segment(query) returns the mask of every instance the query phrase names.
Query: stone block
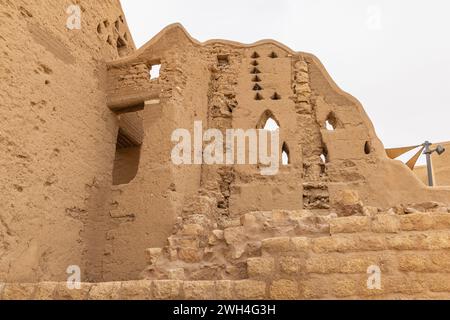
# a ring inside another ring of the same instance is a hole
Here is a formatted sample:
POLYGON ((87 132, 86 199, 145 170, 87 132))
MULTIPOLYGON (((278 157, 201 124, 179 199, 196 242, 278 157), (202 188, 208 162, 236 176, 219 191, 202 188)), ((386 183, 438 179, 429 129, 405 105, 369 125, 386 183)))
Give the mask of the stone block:
POLYGON ((288 275, 293 275, 297 274, 304 268, 301 260, 297 258, 288 256, 286 257, 281 257, 279 263, 281 272, 282 272, 288 275))
POLYGON ((162 254, 162 248, 150 248, 146 250, 145 249, 146 260, 147 258, 147 263, 150 265, 154 265, 162 254))
POLYGON ((57 285, 54 295, 55 293, 55 299, 60 300, 85 300, 88 298, 88 294, 91 289, 92 285, 93 284, 87 283, 81 283, 81 285, 80 289, 69 289, 66 282, 62 282, 57 285))
POLYGON ((183 283, 184 298, 188 300, 211 300, 215 299, 215 281, 187 281, 183 283))
POLYGON ((295 300, 299 298, 299 286, 297 282, 290 280, 279 280, 273 282, 270 288, 270 298, 276 300, 295 300))
POLYGON ((233 286, 233 281, 225 280, 221 281, 216 281, 215 285, 216 293, 216 298, 219 300, 232 300, 234 299, 233 286))
POLYGON ((308 250, 310 246, 310 240, 306 237, 294 237, 292 238, 291 239, 291 250, 295 252, 304 252, 308 250))
POLYGON ((119 292, 120 300, 152 300, 152 281, 144 280, 138 281, 131 281, 123 282, 119 292))
POLYGON ((330 221, 330 230, 331 234, 348 233, 352 233, 368 231, 370 228, 370 217, 365 217, 356 216, 352 217, 347 217, 335 219, 330 221))
POLYGON ((275 269, 275 262, 274 258, 270 257, 265 257, 261 258, 251 258, 247 259, 247 268, 248 274, 250 278, 269 277, 274 273, 275 269))
POLYGON ((36 289, 37 285, 33 284, 19 283, 9 283, 4 285, 2 299, 5 300, 32 300, 34 297, 34 293, 36 289))
POLYGON ((276 253, 281 252, 287 252, 291 250, 291 239, 288 237, 280 237, 276 238, 272 238, 266 239, 262 241, 262 248, 264 251, 276 253))
POLYGON ((248 300, 258 300, 266 298, 266 284, 265 282, 250 280, 235 281, 235 296, 237 299, 248 300))
POLYGON ((119 300, 120 296, 120 291, 122 283, 120 282, 104 282, 106 283, 101 283, 93 284, 90 291, 89 292, 89 300, 119 300))
POLYGON ((400 217, 400 226, 401 230, 406 231, 425 231, 431 229, 433 226, 433 222, 431 218, 431 214, 417 213, 413 214, 411 214, 405 215, 400 217))
POLYGON ((36 290, 34 294, 34 299, 37 300, 52 300, 58 284, 57 282, 42 282, 44 283, 39 283, 36 288, 36 290))
POLYGON ((437 266, 431 263, 429 254, 413 253, 404 253, 399 255, 398 260, 398 266, 400 271, 407 272, 433 272, 436 270, 437 266))
POLYGON ((153 298, 156 300, 173 300, 180 299, 181 297, 181 286, 182 282, 177 280, 160 280, 158 281, 154 281, 153 284, 153 298))
POLYGON ((400 217, 396 215, 391 215, 385 214, 383 215, 378 215, 372 219, 371 226, 373 232, 380 233, 395 233, 399 232, 401 228, 400 225, 400 217))
POLYGON ((196 263, 201 262, 203 257, 203 253, 204 253, 202 249, 188 248, 180 248, 178 251, 178 258, 183 261, 189 263, 196 263))

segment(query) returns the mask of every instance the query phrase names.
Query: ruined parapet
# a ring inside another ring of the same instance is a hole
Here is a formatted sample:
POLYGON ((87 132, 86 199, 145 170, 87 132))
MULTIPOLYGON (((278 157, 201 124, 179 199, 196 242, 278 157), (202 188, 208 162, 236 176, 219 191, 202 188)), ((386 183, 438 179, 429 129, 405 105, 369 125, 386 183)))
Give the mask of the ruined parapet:
POLYGON ((185 224, 193 224, 182 213, 197 194, 201 194, 216 206, 209 209, 206 232, 212 232, 215 224, 240 218, 249 212, 279 210, 312 210, 319 214, 332 209, 342 191, 354 191, 366 206, 385 208, 404 203, 433 201, 450 202, 450 190, 432 190, 427 188, 401 163, 388 159, 369 119, 358 101, 338 88, 317 58, 310 54, 294 51, 275 41, 268 40, 249 45, 220 40, 201 43, 190 37, 181 25, 175 24, 166 28, 136 53, 108 65, 108 106, 118 114, 142 111, 145 132, 136 176, 127 184, 115 187, 111 214, 118 223, 116 230, 110 230, 111 251, 106 259, 111 267, 122 262, 129 264, 133 271, 122 269, 123 277, 138 273, 136 269, 144 264, 142 252, 147 247, 165 247, 167 238, 180 232, 185 224), (171 135, 174 130, 182 128, 193 134, 194 121, 202 121, 202 129, 217 129, 223 133, 228 129, 261 129, 270 118, 280 127, 280 151, 287 154, 289 163, 280 166, 279 174, 272 176, 261 176, 259 165, 174 165, 169 157, 173 146, 171 135), (162 64, 159 79, 151 79, 148 72, 157 64, 162 64), (127 239, 125 247, 119 239, 127 239), (155 177, 159 183, 150 183, 155 177))

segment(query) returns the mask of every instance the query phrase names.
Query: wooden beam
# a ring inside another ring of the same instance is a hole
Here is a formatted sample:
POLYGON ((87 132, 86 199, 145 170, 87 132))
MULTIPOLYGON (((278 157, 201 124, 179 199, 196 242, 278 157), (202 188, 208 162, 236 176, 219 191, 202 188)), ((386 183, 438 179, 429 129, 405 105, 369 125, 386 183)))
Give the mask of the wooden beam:
POLYGON ((156 85, 152 88, 138 91, 122 90, 113 94, 108 95, 107 100, 107 105, 113 112, 122 113, 127 109, 138 110, 143 109, 146 101, 159 99, 162 90, 160 85, 156 85))

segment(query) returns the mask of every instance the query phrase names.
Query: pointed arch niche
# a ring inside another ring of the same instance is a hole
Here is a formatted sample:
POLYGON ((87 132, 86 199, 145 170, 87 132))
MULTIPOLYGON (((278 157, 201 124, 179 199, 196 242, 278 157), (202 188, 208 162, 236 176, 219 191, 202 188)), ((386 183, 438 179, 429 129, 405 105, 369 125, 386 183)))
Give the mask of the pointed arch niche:
POLYGON ((261 116, 257 124, 256 128, 258 129, 262 129, 271 131, 275 131, 280 128, 280 123, 271 110, 266 110, 261 116))
POLYGON ((333 131, 340 127, 340 124, 334 112, 330 112, 328 115, 324 125, 325 125, 325 128, 329 131, 333 131))
POLYGON ((282 148, 282 164, 283 166, 287 166, 291 164, 291 161, 289 148, 286 142, 284 142, 282 148))

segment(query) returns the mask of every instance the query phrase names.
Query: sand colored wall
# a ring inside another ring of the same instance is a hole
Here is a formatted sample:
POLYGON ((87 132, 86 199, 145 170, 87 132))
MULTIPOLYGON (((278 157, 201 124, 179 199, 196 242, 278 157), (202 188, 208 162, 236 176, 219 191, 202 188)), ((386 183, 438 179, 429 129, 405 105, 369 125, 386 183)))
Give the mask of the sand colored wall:
MULTIPOLYGON (((41 1, 39 7, 29 1, 5 1, 1 8, 4 20, 18 27, 1 26, 3 47, 1 97, 2 102, 0 148, 6 156, 1 158, 2 194, 0 277, 9 282, 57 281, 65 279, 67 265, 81 265, 84 281, 94 282, 139 279, 147 263, 144 254, 146 248, 166 246, 168 237, 189 225, 200 224, 205 230, 222 229, 248 212, 281 209, 327 210, 333 207, 339 190, 357 190, 365 204, 377 207, 387 207, 403 203, 430 201, 450 202, 450 188, 428 189, 403 164, 388 159, 370 121, 359 102, 336 86, 316 57, 306 53, 296 52, 275 41, 262 41, 251 45, 219 40, 198 43, 179 24, 167 27, 142 48, 136 52, 118 1, 82 1, 83 27, 81 31, 68 31, 65 26, 67 1, 56 7, 52 1, 41 1), (286 143, 290 152, 290 165, 282 168, 278 176, 262 178, 256 166, 175 166, 170 159, 172 147, 171 136, 174 129, 192 129, 195 120, 203 121, 204 128, 216 128, 220 130, 257 128, 269 113, 279 122, 282 142, 286 143), (119 129, 130 134, 129 125, 120 122, 125 114, 138 121, 132 126, 142 128, 135 151, 116 150, 119 129), (156 64, 162 64, 159 79, 150 80, 149 71, 156 64), (326 119, 335 124, 335 131, 325 130, 326 119), (255 99, 258 90, 263 99, 255 99), (262 90, 255 89, 256 82, 262 90)), ((186 248, 171 258, 202 259, 193 248, 186 248)))
POLYGON ((129 183, 113 187, 109 211, 113 226, 107 233, 106 255, 103 259, 104 271, 104 280, 122 280, 137 279, 145 266, 145 256, 143 252, 150 246, 163 246, 167 240, 185 203, 200 187, 201 166, 191 166, 177 167, 170 161, 171 151, 174 145, 171 141, 172 132, 176 129, 183 128, 193 131, 194 120, 204 120, 206 125, 207 93, 209 80, 208 70, 205 63, 196 57, 197 52, 192 49, 192 45, 174 32, 170 37, 154 40, 150 49, 139 52, 136 56, 109 65, 109 97, 116 97, 120 99, 137 96, 141 92, 157 92, 154 96, 145 98, 148 102, 142 112, 144 135, 136 177, 129 183), (148 72, 154 63, 162 64, 159 79, 150 80, 148 72), (140 68, 145 69, 141 77, 140 68))
MULTIPOLYGON (((18 1, 2 0, 0 4, 0 105, 0 212, 0 280, 8 281, 66 280, 66 268, 70 265, 80 265, 84 271, 91 254, 91 245, 102 246, 101 242, 93 243, 90 239, 93 230, 98 231, 103 229, 92 225, 100 223, 105 212, 104 206, 106 195, 110 189, 118 125, 116 116, 107 108, 105 86, 106 62, 118 58, 117 39, 126 35, 128 42, 121 49, 122 54, 130 53, 134 48, 119 1, 78 1, 82 10, 82 29, 70 31, 66 27, 67 17, 66 10, 73 1, 18 1)), ((92 268, 92 273, 101 272, 92 268)))
POLYGON ((108 106, 119 113, 142 108, 146 100, 157 101, 155 105, 145 105, 144 128, 146 132, 138 175, 130 185, 117 187, 113 203, 115 207, 112 215, 119 218, 135 216, 136 220, 119 222, 117 230, 111 230, 111 266, 128 276, 135 273, 139 266, 141 248, 164 246, 176 220, 178 226, 192 222, 201 216, 203 227, 209 228, 226 218, 239 217, 248 212, 278 209, 328 209, 333 206, 340 191, 350 189, 358 191, 365 205, 384 208, 396 205, 434 200, 446 203, 450 201, 450 189, 434 190, 425 187, 412 172, 400 162, 388 159, 369 119, 357 100, 339 89, 331 79, 317 58, 309 54, 293 51, 275 41, 263 41, 250 45, 218 40, 201 43, 195 40, 179 25, 172 25, 162 31, 133 55, 108 65, 108 106), (289 146, 291 164, 282 168, 277 176, 263 177, 256 166, 174 166, 169 159, 170 151, 174 144, 170 140, 171 131, 177 128, 192 130, 194 120, 202 120, 205 128, 216 128, 220 130, 257 128, 268 113, 280 124, 281 141, 289 146), (162 79, 155 83, 143 76, 155 63, 162 63, 162 79), (324 125, 327 120, 334 123, 335 130, 329 132, 324 125), (131 272, 123 264, 128 264, 136 269, 131 272), (197 192, 203 199, 194 198, 197 192), (155 144, 150 137, 157 137, 155 144), (324 163, 321 154, 327 156, 324 163), (271 99, 277 93, 278 99, 271 99))
POLYGON ((427 167, 425 166, 418 166, 414 168, 414 172, 419 179, 424 185, 428 185, 428 180, 427 167))
POLYGON ((387 215, 380 215, 375 218, 365 217, 352 217, 336 219, 330 222, 330 235, 318 237, 291 237, 287 236, 264 239, 260 256, 249 258, 245 263, 247 279, 218 281, 149 280, 90 284, 84 283, 80 290, 68 290, 65 283, 15 284, 7 284, 0 287, 0 299, 8 300, 15 299, 128 299, 161 300, 165 299, 208 300, 220 299, 229 300, 280 299, 286 300, 307 299, 449 299, 450 283, 449 270, 450 260, 449 247, 450 214, 423 214, 419 213, 405 216, 387 215), (367 285, 369 276, 366 271, 373 265, 379 266, 381 271, 381 288, 370 290, 367 285))

